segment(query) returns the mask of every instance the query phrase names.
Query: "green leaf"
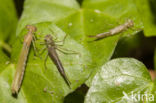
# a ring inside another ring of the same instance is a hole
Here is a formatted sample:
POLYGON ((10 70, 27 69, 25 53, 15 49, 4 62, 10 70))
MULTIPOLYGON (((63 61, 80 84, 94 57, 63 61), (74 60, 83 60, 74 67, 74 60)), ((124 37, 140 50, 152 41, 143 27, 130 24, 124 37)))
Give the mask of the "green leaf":
POLYGON ((32 0, 27 0, 26 2, 25 0, 24 13, 22 15, 20 22, 17 29, 17 35, 19 35, 21 31, 25 26, 25 25, 29 24, 33 24, 37 23, 51 21, 49 22, 58 21, 63 18, 67 17, 76 12, 79 8, 79 7, 78 3, 74 0, 36 0, 30 1, 32 0))
MULTIPOLYGON (((134 59, 130 58, 118 58, 120 59, 115 59, 108 62, 104 65, 102 67, 95 76, 93 80, 92 84, 89 90, 85 99, 85 103, 109 103, 107 102, 114 103, 140 103, 139 98, 136 97, 139 95, 138 94, 142 95, 146 93, 148 94, 152 93, 152 91, 154 83, 153 83, 149 74, 146 67, 140 62, 134 59), (137 95, 137 96, 134 96, 134 99, 132 94, 137 95), (138 100, 139 101, 134 101, 134 100, 138 100)), ((150 96, 148 99, 151 98, 150 96)))
MULTIPOLYGON (((24 27, 28 24, 32 24, 35 23, 39 32, 36 33, 37 38, 42 38, 41 42, 43 42, 44 36, 47 34, 52 33, 51 30, 55 33, 51 35, 56 35, 58 38, 58 40, 62 40, 65 35, 65 33, 68 34, 67 41, 64 46, 63 48, 65 48, 79 52, 82 56, 81 58, 75 58, 75 56, 69 56, 69 61, 66 56, 67 55, 61 55, 63 53, 57 52, 60 53, 60 56, 61 60, 64 64, 65 69, 66 67, 66 72, 68 76, 72 82, 73 88, 73 90, 80 86, 83 83, 88 79, 93 68, 99 68, 95 67, 103 64, 102 63, 108 61, 111 56, 118 40, 119 36, 116 36, 104 39, 100 41, 94 42, 90 40, 87 36, 88 35, 95 35, 95 34, 103 32, 117 25, 116 21, 117 20, 112 17, 108 16, 104 14, 98 14, 95 12, 91 10, 87 10, 83 9, 79 10, 79 6, 72 2, 69 6, 60 3, 64 3, 62 2, 57 3, 59 2, 54 1, 50 3, 45 1, 36 2, 27 0, 25 3, 25 10, 18 26, 17 33, 22 38, 26 31, 24 27), (99 51, 100 50, 94 48, 94 47, 99 48, 104 51, 103 52, 99 51), (32 12, 31 5, 33 5, 33 10, 32 12), (34 15, 35 10, 38 13, 34 15), (42 15, 47 14, 48 16, 44 16, 42 15), (96 53, 100 54, 97 57, 96 53), (53 23, 52 23, 48 21, 53 21, 53 23), (42 8, 43 9, 37 7, 44 7, 42 8), (110 24, 114 24, 115 25, 110 25, 110 24), (37 35, 38 34, 43 34, 41 35, 37 35), (73 6, 70 5, 75 5, 73 6), (24 16, 26 15, 27 17, 24 16), (67 58, 65 59, 62 58, 67 58), (74 81, 79 81, 77 82, 74 81)), ((51 84, 56 84, 56 80, 54 80, 57 78, 63 82, 58 81, 59 86, 62 83, 61 87, 67 89, 64 95, 62 92, 62 96, 63 97, 59 96, 58 97, 62 98, 67 94, 71 92, 72 91, 69 91, 62 79, 59 75, 55 66, 50 59, 48 61, 50 64, 49 68, 52 68, 53 71, 49 72, 49 74, 44 74, 44 76, 48 76, 49 82, 55 82, 51 84), (51 74, 53 74, 53 77, 51 77, 51 74), (51 78, 55 78, 55 79, 51 79, 51 78)), ((33 51, 30 53, 29 60, 27 64, 29 65, 29 63, 35 64, 39 66, 39 67, 35 67, 40 70, 40 69, 45 69, 43 65, 44 60, 40 61, 41 60, 34 60, 33 51), (40 65, 42 65, 42 68, 41 67, 40 65)), ((18 54, 20 53, 20 49, 15 49, 17 48, 21 48, 20 42, 18 41, 17 41, 13 51, 12 57, 16 62, 18 58, 18 54)), ((37 41, 36 45, 39 44, 40 41, 41 40, 37 41)), ((26 70, 31 70, 28 66, 26 70)), ((43 54, 44 59, 46 54, 43 54)), ((37 46, 41 49, 43 47, 37 46)), ((96 71, 96 69, 94 69, 94 74, 96 71)), ((25 78, 27 78, 26 75, 25 78)))
POLYGON ((140 15, 138 13, 137 8, 135 4, 134 0, 125 0, 127 1, 123 0, 84 0, 83 5, 84 8, 87 9, 91 9, 97 13, 101 13, 100 12, 108 15, 112 17, 117 18, 118 22, 122 24, 124 22, 128 19, 130 19, 134 21, 134 24, 135 28, 139 30, 140 31, 139 29, 142 29, 143 27, 142 21, 140 19, 140 15))
MULTIPOLYGON (((100 17, 99 20, 102 19, 103 21, 99 21, 100 26, 97 26, 95 25, 99 23, 96 20, 95 22, 97 23, 93 23, 93 27, 91 29, 90 24, 86 26, 86 30, 88 31, 88 34, 92 34, 94 35, 99 33, 103 31, 107 31, 118 25, 122 24, 128 19, 130 19, 134 21, 134 26, 133 28, 128 30, 121 34, 128 36, 130 33, 130 35, 135 34, 140 31, 143 27, 142 21, 140 19, 140 15, 138 15, 137 9, 134 1, 132 0, 94 0, 84 0, 82 7, 84 8, 86 12, 92 11, 91 15, 95 14, 97 19, 97 17, 100 17), (108 19, 111 18, 113 18, 117 21, 113 23, 114 22, 108 19), (94 33, 95 30, 98 30, 98 32, 94 33), (103 30, 99 30, 102 28, 103 28, 103 30), (103 25, 101 24, 102 22, 103 24, 103 25), (110 26, 111 24, 112 26, 112 27, 110 26), (101 17, 100 16, 101 14, 101 17), (114 24, 115 23, 117 24, 114 24)), ((106 54, 109 53, 106 51, 109 51, 113 50, 112 53, 113 53, 114 49, 111 47, 113 46, 109 44, 114 42, 107 42, 105 43, 101 43, 104 51, 100 50, 96 50, 94 47, 100 48, 101 50, 100 43, 96 45, 91 44, 88 46, 92 46, 94 50, 92 50, 94 57, 92 58, 95 58, 94 63, 98 65, 94 70, 91 76, 87 82, 86 81, 87 85, 90 85, 92 81, 92 79, 96 73, 96 72, 103 64, 104 63, 109 60, 112 55, 111 52, 109 52, 110 54, 106 54), (97 61, 100 60, 102 61, 97 61), (105 50, 106 52, 104 52, 105 50), (100 47, 97 47, 98 46, 100 47)), ((92 18, 88 12, 87 16, 88 18, 84 20, 91 20, 89 21, 95 20, 90 18, 92 18)), ((112 41, 114 40, 109 40, 112 41)))
POLYGON ((140 15, 141 20, 142 19, 144 26, 144 32, 145 36, 149 37, 150 36, 156 36, 156 21, 155 23, 156 18, 155 13, 156 13, 155 9, 156 10, 155 6, 156 2, 155 0, 135 0, 136 4, 137 7, 140 15))
POLYGON ((93 70, 91 76, 87 82, 87 85, 89 85, 92 79, 96 72, 102 64, 110 59, 112 55, 119 38, 119 35, 111 37, 98 41, 94 41, 86 36, 91 35, 95 35, 104 31, 107 31, 117 25, 116 20, 113 18, 104 14, 98 14, 95 12, 91 10, 87 10, 83 9, 85 10, 81 10, 67 18, 63 19, 56 23, 58 26, 68 34, 72 36, 71 37, 86 48, 90 53, 92 57, 91 57, 93 61, 91 69, 92 68, 93 70), (72 25, 72 26, 69 25, 73 24, 72 25), (114 25, 109 25, 112 24, 114 25), (106 25, 103 25, 104 24, 106 25))
POLYGON ((7 64, 9 62, 9 58, 6 54, 7 51, 8 55, 11 51, 11 49, 8 44, 8 43, 5 42, 10 42, 10 41, 13 37, 15 33, 15 31, 17 20, 15 9, 13 2, 13 0, 0 0, 0 63, 7 64))
MULTIPOLYGON (((17 22, 17 18, 14 5, 13 2, 13 0, 0 0, 0 42, 4 41, 3 42, 7 39, 8 40, 12 39, 15 35, 13 34, 15 34, 15 30, 17 22)), ((2 46, 3 48, 3 45, 0 45, 0 47, 2 46)))
POLYGON ((149 103, 155 103, 156 101, 156 80, 154 80, 154 83, 153 88, 151 93, 154 95, 154 101, 149 103))

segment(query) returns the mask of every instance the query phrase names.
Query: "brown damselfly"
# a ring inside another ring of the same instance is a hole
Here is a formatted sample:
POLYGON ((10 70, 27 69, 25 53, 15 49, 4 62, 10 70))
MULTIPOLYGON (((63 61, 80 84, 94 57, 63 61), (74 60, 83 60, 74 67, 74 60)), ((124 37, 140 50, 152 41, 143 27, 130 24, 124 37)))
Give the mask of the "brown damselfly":
POLYGON ((16 70, 12 84, 12 89, 11 87, 12 94, 18 94, 19 89, 20 89, 24 74, 25 69, 26 67, 26 63, 29 52, 30 46, 33 40, 34 34, 36 31, 36 27, 31 25, 27 25, 26 28, 28 29, 28 33, 27 34, 24 38, 23 46, 19 57, 17 65, 16 70))
POLYGON ((97 38, 95 39, 97 40, 107 37, 114 35, 115 35, 124 31, 128 29, 129 28, 134 26, 134 22, 133 21, 129 19, 129 21, 128 19, 125 23, 118 26, 112 29, 107 32, 102 33, 95 35, 90 35, 89 37, 97 38))
MULTIPOLYGON (((63 53, 68 54, 79 54, 77 53, 74 51, 73 51, 69 53, 66 52, 60 49, 59 49, 57 44, 54 43, 57 41, 54 41, 52 35, 48 34, 49 35, 46 35, 44 39, 45 41, 46 42, 42 44, 45 44, 48 51, 48 55, 46 56, 45 65, 46 63, 47 58, 49 55, 50 58, 56 66, 60 74, 63 78, 68 86, 70 87, 70 83, 71 84, 69 80, 66 75, 65 70, 62 64, 61 60, 60 60, 56 50, 57 50, 63 53)), ((66 37, 65 35, 65 37, 63 40, 63 43, 66 37)))

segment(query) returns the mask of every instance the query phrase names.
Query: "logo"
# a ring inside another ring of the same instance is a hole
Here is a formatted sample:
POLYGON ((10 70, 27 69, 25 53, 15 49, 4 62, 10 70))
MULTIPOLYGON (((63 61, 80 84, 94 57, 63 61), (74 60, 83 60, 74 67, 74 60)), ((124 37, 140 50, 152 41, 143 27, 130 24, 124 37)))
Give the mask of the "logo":
POLYGON ((124 95, 122 99, 126 99, 126 100, 135 102, 144 101, 148 102, 153 101, 154 101, 154 95, 146 92, 142 93, 138 92, 136 94, 133 90, 131 93, 127 94, 127 93, 123 91, 123 95, 124 95))

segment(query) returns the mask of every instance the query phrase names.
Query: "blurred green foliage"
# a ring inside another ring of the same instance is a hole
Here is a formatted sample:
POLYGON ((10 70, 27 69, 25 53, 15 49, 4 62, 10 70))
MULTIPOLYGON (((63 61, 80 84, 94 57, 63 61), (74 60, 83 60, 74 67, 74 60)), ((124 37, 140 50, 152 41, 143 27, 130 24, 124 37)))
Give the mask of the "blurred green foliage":
POLYGON ((0 55, 1 53, 0 63, 5 62, 8 60, 9 60, 5 52, 10 53, 11 51, 11 47, 10 49, 9 44, 15 37, 15 33, 17 21, 16 11, 14 5, 13 1, 11 0, 0 0, 0 55))

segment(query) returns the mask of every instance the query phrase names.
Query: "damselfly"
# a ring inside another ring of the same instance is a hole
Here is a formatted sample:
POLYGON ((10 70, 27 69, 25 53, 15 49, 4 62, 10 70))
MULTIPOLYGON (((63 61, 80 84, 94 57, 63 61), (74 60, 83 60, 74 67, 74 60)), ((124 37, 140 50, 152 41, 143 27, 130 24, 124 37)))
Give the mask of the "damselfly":
POLYGON ((97 40, 110 36, 120 33, 128 29, 129 28, 134 26, 134 22, 133 21, 129 19, 128 21, 127 21, 123 24, 116 27, 112 29, 107 32, 102 33, 95 35, 88 36, 91 37, 96 38, 96 40, 97 40))
POLYGON ((71 83, 70 82, 67 77, 65 73, 64 68, 60 60, 56 51, 57 48, 53 39, 51 35, 46 35, 45 38, 45 43, 48 51, 48 55, 51 59, 58 69, 58 70, 63 78, 67 84, 69 87, 71 83))
POLYGON ((30 46, 34 36, 34 34, 36 31, 37 30, 35 26, 29 25, 27 25, 26 28, 28 29, 28 33, 27 34, 24 38, 23 46, 21 52, 21 54, 20 54, 16 69, 16 70, 12 84, 12 89, 11 87, 12 94, 18 94, 19 89, 20 89, 23 78, 26 65, 27 58, 29 53, 30 46))

